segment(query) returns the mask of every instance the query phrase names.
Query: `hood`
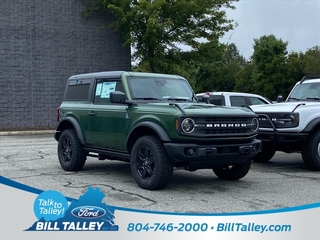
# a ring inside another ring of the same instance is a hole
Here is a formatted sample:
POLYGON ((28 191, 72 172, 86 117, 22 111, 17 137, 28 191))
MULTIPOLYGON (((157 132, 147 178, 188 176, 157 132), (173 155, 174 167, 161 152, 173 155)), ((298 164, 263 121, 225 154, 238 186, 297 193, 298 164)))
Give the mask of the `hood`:
POLYGON ((261 105, 255 105, 251 106, 251 107, 253 111, 258 113, 271 112, 291 112, 302 107, 303 106, 318 106, 319 108, 319 102, 300 101, 298 102, 287 102, 271 104, 261 105))
POLYGON ((151 103, 147 103, 148 106, 152 105, 153 107, 152 106, 153 111, 163 111, 168 112, 171 110, 178 111, 182 113, 183 112, 187 115, 202 115, 223 116, 240 116, 238 115, 247 116, 251 116, 255 113, 254 112, 248 108, 244 107, 230 107, 218 106, 210 104, 202 103, 151 103), (155 106, 159 107, 155 109, 155 106))

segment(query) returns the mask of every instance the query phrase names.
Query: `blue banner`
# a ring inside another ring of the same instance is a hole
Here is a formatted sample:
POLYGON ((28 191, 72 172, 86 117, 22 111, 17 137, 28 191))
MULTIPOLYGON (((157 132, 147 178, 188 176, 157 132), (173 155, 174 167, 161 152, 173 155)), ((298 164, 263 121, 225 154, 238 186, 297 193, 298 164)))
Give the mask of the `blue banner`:
POLYGON ((320 212, 320 203, 311 204, 302 206, 266 211, 216 214, 201 214, 156 212, 123 208, 111 206, 106 203, 108 197, 98 188, 88 187, 87 191, 77 199, 68 198, 56 190, 41 190, 30 187, 0 176, 1 206, 2 210, 1 223, 2 234, 13 239, 22 239, 30 236, 34 239, 42 239, 47 236, 51 236, 68 239, 71 237, 86 238, 90 235, 96 239, 120 239, 152 237, 154 239, 162 239, 166 237, 173 239, 250 239, 280 239, 318 239, 317 232, 318 221, 316 220, 320 212), (73 232, 71 235, 64 232, 73 232))

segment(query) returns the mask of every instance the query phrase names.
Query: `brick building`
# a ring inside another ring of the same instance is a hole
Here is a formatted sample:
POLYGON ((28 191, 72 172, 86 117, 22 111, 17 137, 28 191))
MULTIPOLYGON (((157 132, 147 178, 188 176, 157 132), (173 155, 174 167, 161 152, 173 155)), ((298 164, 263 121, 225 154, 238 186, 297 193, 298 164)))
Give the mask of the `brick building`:
POLYGON ((114 70, 131 70, 130 48, 122 46, 122 38, 110 28, 101 27, 112 21, 111 16, 95 17, 85 19, 80 15, 84 7, 80 0, 0 0, 0 130, 10 130, 51 129, 56 126, 55 117, 55 111, 61 102, 67 78, 71 75, 88 72, 114 70))

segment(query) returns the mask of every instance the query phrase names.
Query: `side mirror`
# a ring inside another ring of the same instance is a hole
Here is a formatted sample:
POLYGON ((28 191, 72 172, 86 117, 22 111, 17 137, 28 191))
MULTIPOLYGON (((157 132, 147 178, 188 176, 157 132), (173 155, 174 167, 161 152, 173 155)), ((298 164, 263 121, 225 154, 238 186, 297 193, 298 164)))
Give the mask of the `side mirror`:
POLYGON ((110 93, 110 102, 113 103, 125 103, 126 99, 126 97, 125 93, 124 93, 120 91, 114 91, 110 93))
POLYGON ((278 95, 277 98, 277 103, 283 102, 284 100, 283 101, 283 96, 282 95, 278 95))

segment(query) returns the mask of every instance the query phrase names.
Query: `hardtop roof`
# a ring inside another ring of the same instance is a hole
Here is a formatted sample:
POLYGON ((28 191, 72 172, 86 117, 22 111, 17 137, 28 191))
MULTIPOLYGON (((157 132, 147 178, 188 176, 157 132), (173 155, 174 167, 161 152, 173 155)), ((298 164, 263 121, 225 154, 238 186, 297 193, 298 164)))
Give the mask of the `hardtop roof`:
POLYGON ((122 73, 126 72, 124 71, 105 71, 103 72, 98 72, 88 73, 73 75, 68 79, 76 79, 89 78, 106 77, 120 77, 122 73))
POLYGON ((80 74, 74 75, 69 78, 70 80, 74 79, 93 78, 120 78, 122 74, 124 74, 134 76, 146 76, 163 77, 167 77, 180 79, 184 79, 182 76, 176 75, 167 74, 157 73, 136 72, 128 71, 104 71, 102 72, 97 72, 80 74))

